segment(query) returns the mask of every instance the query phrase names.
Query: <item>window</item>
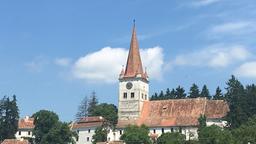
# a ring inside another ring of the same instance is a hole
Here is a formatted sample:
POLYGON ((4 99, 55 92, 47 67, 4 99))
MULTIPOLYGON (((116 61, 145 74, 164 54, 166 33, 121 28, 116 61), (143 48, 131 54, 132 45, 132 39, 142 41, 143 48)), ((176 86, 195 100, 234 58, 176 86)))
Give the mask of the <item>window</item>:
POLYGON ((79 140, 79 136, 77 136, 76 139, 77 142, 79 140))
POLYGON ((144 96, 142 92, 142 99, 144 99, 144 96))
POLYGON ((31 131, 28 131, 28 135, 32 134, 31 133, 31 131))
POLYGON ((154 128, 153 131, 154 135, 156 132, 156 130, 154 128))
POLYGON ((123 98, 126 99, 127 99, 127 93, 125 93, 127 92, 123 93, 123 98))
POLYGON ((87 137, 87 141, 90 141, 90 139, 91 138, 87 137))
POLYGON ((147 100, 147 95, 145 95, 145 100, 147 100))
POLYGON ((88 133, 90 133, 90 129, 88 129, 88 133))
POLYGON ((19 131, 19 135, 21 135, 21 131, 19 131))
POLYGON ((164 133, 164 128, 162 128, 162 133, 164 133))
POLYGON ((132 91, 131 96, 131 98, 134 98, 134 93, 132 91))
POLYGON ((120 135, 122 135, 122 130, 120 130, 120 135))
POLYGON ((79 134, 79 130, 77 130, 77 134, 79 134))
POLYGON ((171 128, 171 132, 174 132, 174 130, 175 129, 171 128))

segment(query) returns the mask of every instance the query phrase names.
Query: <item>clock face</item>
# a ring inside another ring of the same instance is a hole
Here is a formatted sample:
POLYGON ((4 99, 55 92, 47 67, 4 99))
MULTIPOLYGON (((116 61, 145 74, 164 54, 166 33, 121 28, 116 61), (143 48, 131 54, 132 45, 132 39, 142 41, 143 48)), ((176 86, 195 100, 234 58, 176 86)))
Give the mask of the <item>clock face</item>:
POLYGON ((133 85, 131 82, 128 82, 126 85, 127 90, 128 89, 131 89, 133 85))

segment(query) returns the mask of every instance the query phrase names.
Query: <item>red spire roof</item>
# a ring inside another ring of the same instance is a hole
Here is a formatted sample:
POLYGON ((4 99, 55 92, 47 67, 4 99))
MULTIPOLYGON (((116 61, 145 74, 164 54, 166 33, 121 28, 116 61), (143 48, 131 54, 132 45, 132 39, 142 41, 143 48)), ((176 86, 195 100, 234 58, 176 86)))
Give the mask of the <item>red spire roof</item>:
POLYGON ((143 71, 141 59, 139 49, 138 41, 136 35, 135 22, 134 24, 132 34, 132 36, 131 40, 129 53, 128 57, 125 71, 123 77, 126 78, 133 78, 139 76, 143 78, 147 78, 144 73, 143 71))

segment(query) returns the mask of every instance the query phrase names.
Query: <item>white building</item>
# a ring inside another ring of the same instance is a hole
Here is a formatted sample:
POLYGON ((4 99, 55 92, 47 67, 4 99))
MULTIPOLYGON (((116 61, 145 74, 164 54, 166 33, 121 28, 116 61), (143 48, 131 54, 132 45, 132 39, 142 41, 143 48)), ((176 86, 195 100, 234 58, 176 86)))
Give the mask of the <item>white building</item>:
POLYGON ((77 144, 92 144, 92 138, 95 133, 95 129, 98 127, 102 126, 104 122, 105 121, 103 117, 99 116, 94 116, 96 117, 85 117, 73 123, 72 123, 71 127, 72 131, 73 131, 77 132, 78 136, 77 140, 76 138, 75 140, 77 144))
POLYGON ((185 135, 187 140, 192 139, 197 139, 198 135, 197 136, 198 119, 201 115, 205 115, 207 118, 207 125, 215 124, 220 126, 224 126, 226 122, 222 119, 227 113, 229 109, 227 103, 222 100, 208 100, 205 98, 183 99, 163 100, 153 101, 149 101, 149 81, 148 77, 147 72, 143 70, 142 63, 140 56, 138 41, 136 35, 135 24, 132 31, 132 36, 131 40, 129 53, 127 61, 126 68, 121 71, 119 78, 119 85, 118 118, 117 130, 108 132, 108 141, 114 141, 118 140, 123 133, 124 128, 130 124, 139 125, 144 124, 150 128, 150 135, 153 139, 159 137, 162 133, 169 132, 179 132, 185 135))
POLYGON ((21 140, 25 138, 31 138, 32 136, 32 131, 34 127, 33 120, 34 122, 34 119, 29 117, 30 116, 26 116, 25 118, 19 120, 18 125, 18 130, 15 135, 16 139, 21 140))

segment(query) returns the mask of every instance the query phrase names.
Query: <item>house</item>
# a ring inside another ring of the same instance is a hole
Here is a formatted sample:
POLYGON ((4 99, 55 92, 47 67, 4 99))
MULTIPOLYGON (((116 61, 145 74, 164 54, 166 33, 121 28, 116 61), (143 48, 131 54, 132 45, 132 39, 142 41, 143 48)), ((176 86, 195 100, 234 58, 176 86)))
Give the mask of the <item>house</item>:
POLYGON ((179 99, 151 101, 149 101, 149 78, 145 68, 145 71, 143 69, 135 27, 135 23, 134 23, 131 40, 129 53, 127 59, 126 68, 121 70, 119 77, 119 87, 118 110, 118 122, 115 130, 111 130, 108 134, 108 141, 117 141, 123 133, 125 127, 129 125, 140 125, 144 124, 149 127, 150 131, 149 135, 154 138, 159 137, 162 133, 169 132, 179 132, 185 135, 187 140, 192 139, 197 139, 198 135, 197 130, 199 124, 198 119, 201 115, 205 115, 207 118, 207 125, 218 125, 222 127, 226 125, 226 121, 223 120, 229 110, 228 104, 222 100, 209 100, 205 98, 179 99))
POLYGON ((92 138, 95 133, 96 128, 102 126, 105 120, 103 117, 99 116, 95 116, 91 117, 86 117, 82 118, 79 120, 71 124, 71 130, 77 132, 78 136, 77 140, 76 138, 76 143, 79 144, 92 144, 92 138))
POLYGON ((18 130, 15 135, 16 139, 21 140, 25 138, 30 138, 32 137, 32 133, 34 126, 33 121, 34 123, 34 119, 29 117, 30 116, 26 116, 25 118, 19 120, 18 125, 18 130))

